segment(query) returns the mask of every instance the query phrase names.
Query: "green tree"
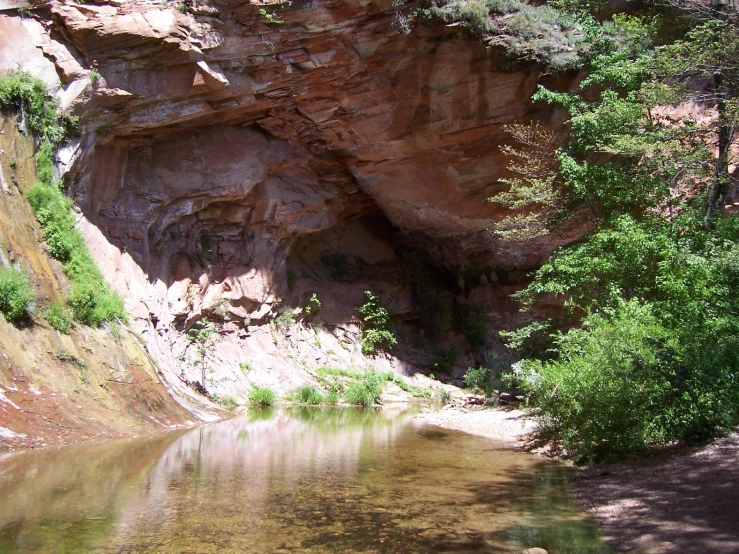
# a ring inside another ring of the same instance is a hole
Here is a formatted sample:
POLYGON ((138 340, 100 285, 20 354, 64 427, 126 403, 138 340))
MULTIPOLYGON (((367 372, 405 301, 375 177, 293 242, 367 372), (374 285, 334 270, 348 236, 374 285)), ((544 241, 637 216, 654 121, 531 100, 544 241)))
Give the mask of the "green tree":
POLYGON ((207 390, 207 384, 206 384, 208 364, 216 347, 218 336, 215 324, 205 316, 194 324, 192 328, 188 330, 187 335, 188 340, 195 348, 195 356, 193 364, 201 370, 201 383, 203 390, 207 390))
POLYGON ((588 74, 576 92, 559 92, 540 87, 533 99, 565 108, 569 133, 557 155, 559 176, 570 213, 589 216, 596 231, 577 243, 557 250, 515 298, 531 308, 543 297, 559 299, 565 309, 555 326, 567 330, 553 333, 540 320, 509 335, 520 348, 528 338, 549 334, 549 350, 538 358, 523 359, 513 376, 535 393, 543 428, 583 461, 679 440, 694 440, 730 429, 739 419, 739 300, 731 291, 739 282, 739 217, 722 214, 733 179, 728 170, 737 121, 737 67, 739 39, 735 9, 679 11, 690 28, 675 39, 659 19, 617 15, 609 22, 611 35, 601 31, 598 53, 587 62, 588 74), (704 110, 701 118, 686 105, 704 110))
POLYGON ((535 122, 531 124, 514 124, 504 126, 504 130, 518 143, 526 149, 515 148, 510 145, 503 145, 500 150, 511 159, 507 169, 515 176, 498 180, 509 186, 509 190, 488 198, 489 202, 500 204, 514 212, 493 225, 493 232, 505 239, 524 241, 548 234, 548 222, 560 206, 563 197, 556 186, 557 170, 556 150, 558 138, 552 131, 535 122))

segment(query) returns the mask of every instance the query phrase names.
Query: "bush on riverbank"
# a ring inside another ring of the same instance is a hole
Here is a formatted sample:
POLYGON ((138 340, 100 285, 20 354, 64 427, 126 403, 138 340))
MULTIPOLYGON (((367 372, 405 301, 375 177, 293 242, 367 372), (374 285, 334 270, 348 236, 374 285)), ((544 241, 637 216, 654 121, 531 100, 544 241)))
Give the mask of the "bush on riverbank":
POLYGON ((293 401, 302 404, 317 405, 324 402, 324 396, 320 390, 313 386, 309 385, 304 385, 299 387, 292 393, 291 397, 293 401))
POLYGON ((263 406, 272 406, 276 399, 276 393, 267 387, 253 387, 248 394, 248 398, 251 403, 263 406))

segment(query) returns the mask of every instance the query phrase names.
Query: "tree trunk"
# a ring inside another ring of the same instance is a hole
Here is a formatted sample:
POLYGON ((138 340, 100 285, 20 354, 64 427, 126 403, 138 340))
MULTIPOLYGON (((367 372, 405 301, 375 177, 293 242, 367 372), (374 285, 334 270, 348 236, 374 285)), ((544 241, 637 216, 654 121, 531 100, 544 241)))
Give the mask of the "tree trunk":
POLYGON ((729 171, 729 153, 736 131, 736 119, 731 115, 727 114, 726 103, 732 96, 732 91, 729 86, 726 86, 724 77, 719 74, 715 78, 717 97, 718 125, 718 154, 713 179, 710 190, 706 218, 706 226, 710 227, 714 219, 720 218, 723 213, 732 178, 729 171))

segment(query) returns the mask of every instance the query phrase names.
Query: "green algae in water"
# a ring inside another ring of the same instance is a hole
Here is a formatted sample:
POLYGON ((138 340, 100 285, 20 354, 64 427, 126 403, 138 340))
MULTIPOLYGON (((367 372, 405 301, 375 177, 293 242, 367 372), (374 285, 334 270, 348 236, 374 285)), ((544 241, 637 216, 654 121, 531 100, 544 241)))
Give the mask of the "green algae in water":
POLYGON ((323 552, 519 552, 523 547, 539 546, 553 553, 608 553, 596 525, 577 510, 569 495, 570 470, 554 463, 504 448, 494 448, 488 440, 425 425, 402 411, 299 407, 295 409, 258 411, 217 424, 146 438, 19 453, 0 458, 0 552, 160 552, 164 553, 323 552))

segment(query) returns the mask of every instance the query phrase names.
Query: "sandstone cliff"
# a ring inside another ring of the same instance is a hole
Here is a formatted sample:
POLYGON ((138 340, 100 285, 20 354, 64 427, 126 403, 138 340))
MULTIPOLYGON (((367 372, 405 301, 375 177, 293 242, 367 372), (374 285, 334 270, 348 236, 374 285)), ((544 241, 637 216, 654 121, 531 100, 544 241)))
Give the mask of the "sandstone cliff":
POLYGON ((182 379, 196 380, 198 372, 187 360, 187 330, 204 315, 217 323, 220 336, 209 364, 209 391, 241 398, 253 383, 288 390, 310 379, 311 370, 321 365, 372 365, 411 374, 428 371, 440 346, 457 347, 457 371, 482 360, 497 340, 495 330, 514 325, 518 316, 508 293, 556 246, 577 237, 577 227, 524 244, 502 241, 487 230, 506 213, 485 200, 497 191, 507 163, 498 147, 507 141, 504 124, 537 119, 557 129, 560 117, 528 101, 537 83, 545 79, 536 65, 517 63, 481 45, 461 28, 430 21, 416 26, 408 36, 397 31, 392 0, 299 0, 282 4, 230 0, 186 3, 111 0, 90 4, 58 0, 36 4, 29 16, 19 0, 7 0, 0 15, 0 71, 22 66, 58 89, 62 107, 82 116, 81 137, 59 154, 60 167, 80 215, 80 226, 110 284, 125 297, 134 328, 141 333, 169 388, 193 409, 196 400, 182 379), (369 289, 389 299, 402 344, 389 355, 367 361, 359 350, 355 308, 369 289), (471 348, 452 324, 432 334, 427 324, 441 306, 478 306, 479 324, 487 326, 485 345, 471 348), (408 279, 409 258, 435 288, 436 303, 408 279), (287 309, 312 325, 279 326, 274 319, 287 309), (316 293, 322 306, 308 316, 298 311, 316 293))

